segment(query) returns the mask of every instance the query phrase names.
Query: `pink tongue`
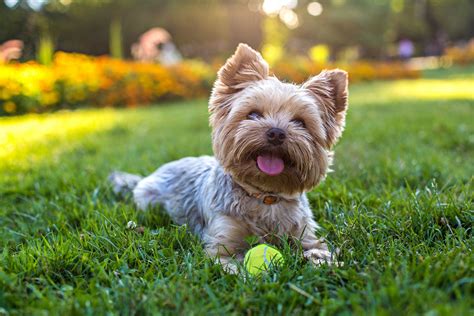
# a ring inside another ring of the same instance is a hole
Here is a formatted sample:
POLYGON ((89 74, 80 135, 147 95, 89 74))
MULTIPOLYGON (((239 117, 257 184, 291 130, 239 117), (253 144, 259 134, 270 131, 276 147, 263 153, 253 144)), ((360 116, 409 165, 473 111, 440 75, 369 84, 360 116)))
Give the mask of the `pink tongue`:
POLYGON ((257 158, 257 164, 259 169, 263 172, 271 176, 274 176, 280 174, 284 169, 284 163, 282 159, 276 156, 270 155, 259 155, 257 158))

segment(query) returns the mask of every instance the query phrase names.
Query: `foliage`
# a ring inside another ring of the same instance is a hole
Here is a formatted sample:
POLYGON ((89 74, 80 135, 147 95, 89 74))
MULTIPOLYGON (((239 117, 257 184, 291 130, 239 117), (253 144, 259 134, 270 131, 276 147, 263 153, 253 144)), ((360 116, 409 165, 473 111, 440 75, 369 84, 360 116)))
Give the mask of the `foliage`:
POLYGON ((120 20, 119 19, 115 19, 111 22, 110 26, 109 45, 110 56, 113 58, 121 59, 123 58, 122 29, 122 24, 120 20))
POLYGON ((330 51, 327 45, 316 45, 312 47, 311 47, 308 53, 310 57, 310 58, 313 62, 318 63, 324 64, 328 63, 330 56, 330 51))
POLYGON ((325 11, 318 17, 311 17, 306 14, 304 5, 300 6, 297 12, 304 20, 301 26, 292 33, 293 37, 297 39, 301 47, 301 42, 306 43, 308 47, 317 43, 327 44, 336 55, 348 47, 358 46, 363 58, 381 58, 392 55, 390 51, 392 45, 396 45, 399 40, 405 38, 412 40, 416 47, 416 55, 435 54, 441 54, 444 46, 449 42, 456 42, 474 37, 474 29, 471 25, 474 14, 474 2, 470 0, 350 0, 325 1, 321 0, 325 11), (429 52, 429 46, 438 46, 436 50, 429 52))
POLYGON ((218 265, 206 258, 200 243, 186 228, 174 226, 160 208, 139 213, 128 200, 116 199, 106 182, 107 174, 114 168, 147 175, 164 163, 190 155, 211 154, 211 146, 205 101, 185 102, 172 106, 129 110, 83 110, 0 119, 0 149, 0 175, 0 314, 63 315, 249 314, 360 315, 473 315, 473 197, 474 151, 472 118, 474 109, 472 95, 464 88, 474 85, 471 73, 456 74, 430 71, 431 79, 363 83, 352 86, 346 132, 336 150, 334 170, 321 186, 308 194, 316 218, 322 227, 320 234, 328 239, 332 248, 339 248, 343 266, 314 268, 303 260, 299 248, 281 247, 285 260, 284 267, 258 279, 226 275, 218 265), (136 222, 141 229, 127 229, 128 220, 136 222))
MULTIPOLYGON (((49 67, 30 62, 21 64, 0 65, 0 114, 17 114, 29 112, 40 112, 64 108, 126 106, 147 105, 165 100, 186 99, 198 97, 208 97, 217 69, 201 62, 190 60, 184 61, 179 64, 167 67, 157 64, 138 63, 102 57, 97 58, 84 55, 58 52, 55 56, 53 65, 49 67)), ((281 61, 274 66, 273 70, 278 77, 285 80, 300 83, 324 69, 339 67, 348 71, 352 82, 364 80, 408 78, 418 78, 419 72, 411 69, 400 63, 381 63, 359 62, 349 64, 327 65, 317 64, 304 57, 285 61, 281 61)))
POLYGON ((464 46, 455 46, 447 48, 446 51, 445 55, 443 56, 446 61, 451 62, 458 64, 467 64, 474 63, 474 38, 470 41, 464 46))
POLYGON ((39 63, 45 65, 49 65, 51 64, 53 60, 54 48, 54 44, 52 39, 49 33, 45 32, 42 36, 40 36, 38 47, 39 46, 37 54, 37 58, 36 58, 39 63))
POLYGON ((288 39, 289 33, 287 29, 279 19, 272 17, 266 17, 263 22, 263 35, 264 33, 262 48, 262 54, 265 60, 272 66, 277 62, 281 60, 284 56, 284 47, 288 39))
POLYGON ((0 65, 0 103, 3 107, 3 111, 9 113, 16 113, 35 112, 63 108, 72 108, 84 106, 133 106, 173 99, 186 99, 207 96, 214 78, 214 71, 208 66, 197 61, 188 60, 174 66, 166 67, 156 64, 135 63, 102 57, 97 58, 76 54, 56 53, 53 66, 47 67, 33 63, 6 65, 0 65))
POLYGON ((311 76, 317 74, 325 69, 340 68, 346 70, 349 74, 349 81, 354 82, 376 80, 390 80, 404 78, 419 78, 420 72, 401 62, 380 62, 360 61, 349 63, 331 63, 325 64, 312 62, 308 58, 298 58, 286 59, 274 65, 273 68, 274 73, 280 78, 292 82, 296 82, 300 83, 306 80, 311 76))
MULTIPOLYGON (((125 56, 130 54, 129 48, 143 32, 153 27, 163 27, 171 33, 175 42, 185 57, 209 59, 217 55, 228 55, 240 41, 262 50, 267 41, 262 21, 266 19, 263 14, 249 10, 249 5, 257 8, 264 0, 202 0, 198 1, 146 0, 77 0, 71 1, 48 0, 40 12, 31 11, 24 0, 12 9, 6 7, 4 1, 0 1, 0 42, 14 38, 22 39, 26 44, 25 58, 35 57, 35 44, 40 33, 37 16, 42 15, 47 21, 59 50, 96 55, 109 54, 109 28, 112 16, 122 20, 123 47, 125 56)), ((440 36, 451 42, 468 39, 474 36, 472 21, 474 13, 474 1, 467 0, 320 0, 324 10, 320 16, 314 17, 309 15, 306 9, 310 0, 299 0, 295 10, 301 22, 299 28, 288 30, 290 41, 284 49, 301 54, 316 44, 325 44, 337 55, 348 47, 359 46, 363 59, 386 56, 391 46, 403 37, 414 41, 420 54, 440 36)), ((282 49, 272 45, 270 49, 275 50, 282 49)))

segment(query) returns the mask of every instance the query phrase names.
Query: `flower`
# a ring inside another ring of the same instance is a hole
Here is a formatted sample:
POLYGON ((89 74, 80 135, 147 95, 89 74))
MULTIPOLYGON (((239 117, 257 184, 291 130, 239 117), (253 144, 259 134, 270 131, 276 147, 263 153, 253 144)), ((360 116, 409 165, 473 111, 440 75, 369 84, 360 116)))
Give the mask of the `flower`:
MULTIPOLYGON (((172 66, 168 66, 152 63, 126 61, 114 59, 105 56, 95 57, 81 54, 57 52, 50 67, 31 62, 15 64, 0 64, 0 114, 16 114, 28 112, 38 112, 66 107, 74 108, 84 106, 106 107, 110 106, 123 107, 132 107, 151 104, 174 99, 186 99, 209 96, 218 66, 195 60, 185 60, 172 66)), ((339 67, 349 72, 351 81, 382 79, 417 78, 420 72, 409 68, 404 64, 395 62, 387 63, 360 61, 345 65, 337 64, 322 64, 303 57, 293 57, 276 63, 273 68, 275 75, 284 80, 300 83, 322 70, 339 67)))

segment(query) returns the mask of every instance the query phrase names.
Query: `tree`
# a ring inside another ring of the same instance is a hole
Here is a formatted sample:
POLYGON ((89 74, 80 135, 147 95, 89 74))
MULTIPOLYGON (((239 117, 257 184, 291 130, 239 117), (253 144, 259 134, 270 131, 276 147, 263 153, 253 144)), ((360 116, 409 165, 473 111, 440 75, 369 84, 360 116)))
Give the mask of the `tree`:
MULTIPOLYGON (((129 57, 131 46, 141 34, 153 27, 162 27, 168 30, 184 56, 211 59, 216 56, 227 56, 239 42, 246 42, 257 48, 262 48, 265 15, 255 10, 264 0, 74 0, 70 2, 62 0, 50 0, 37 12, 28 7, 26 0, 22 0, 13 8, 8 8, 0 1, 0 41, 15 38, 24 39, 27 56, 33 57, 38 39, 48 29, 56 48, 60 50, 98 55, 108 54, 115 49, 117 56, 129 57), (254 9, 249 10, 249 1, 254 9), (119 47, 123 50, 121 55, 119 47)), ((349 47, 358 47, 364 58, 384 58, 387 54, 387 48, 402 38, 409 38, 417 44, 420 52, 431 43, 443 38, 452 41, 466 40, 474 36, 474 1, 468 0, 299 0, 294 12, 299 16, 299 27, 288 30, 288 40, 285 48, 292 53, 306 53, 309 48, 317 44, 327 44, 335 55, 349 47), (314 1, 318 1, 324 10, 320 16, 310 16, 307 11, 307 4, 314 1)))

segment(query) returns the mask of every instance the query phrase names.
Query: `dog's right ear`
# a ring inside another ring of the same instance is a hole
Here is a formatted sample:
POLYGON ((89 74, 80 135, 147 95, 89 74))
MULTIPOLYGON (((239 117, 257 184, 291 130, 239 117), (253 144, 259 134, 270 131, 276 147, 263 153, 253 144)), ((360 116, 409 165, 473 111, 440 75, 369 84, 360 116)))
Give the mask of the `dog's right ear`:
POLYGON ((265 79, 269 76, 269 67, 267 63, 259 53, 246 44, 240 43, 235 52, 218 71, 218 77, 213 88, 209 108, 210 112, 213 112, 218 106, 226 106, 226 100, 234 93, 243 89, 253 82, 265 79))
POLYGON ((238 44, 238 46, 233 56, 231 56, 221 68, 218 73, 218 79, 215 85, 220 84, 231 90, 239 90, 245 88, 249 83, 267 78, 269 73, 269 66, 259 53, 246 44, 238 44))

